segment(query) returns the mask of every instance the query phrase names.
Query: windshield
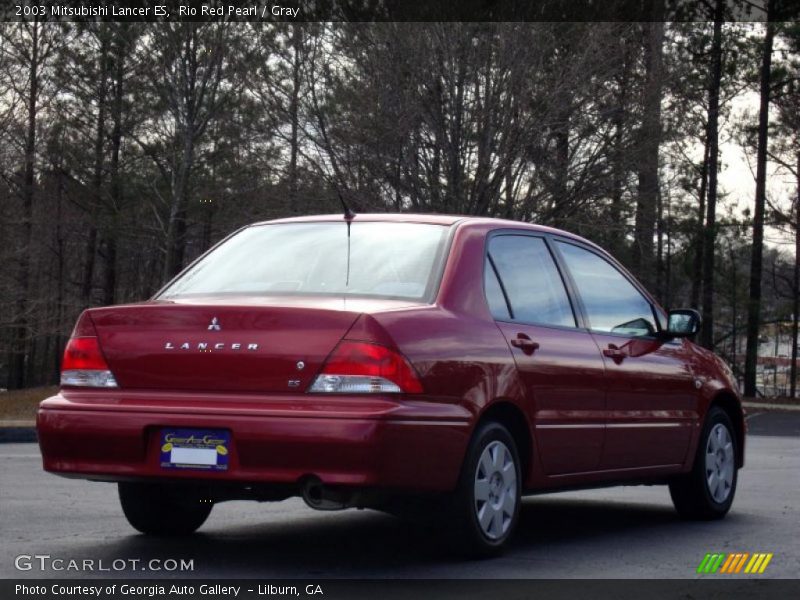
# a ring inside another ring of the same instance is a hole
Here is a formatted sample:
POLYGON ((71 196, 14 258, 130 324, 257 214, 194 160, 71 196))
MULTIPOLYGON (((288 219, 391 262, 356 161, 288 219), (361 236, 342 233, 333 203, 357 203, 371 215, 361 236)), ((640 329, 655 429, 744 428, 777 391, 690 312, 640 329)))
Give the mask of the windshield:
POLYGON ((351 224, 349 278, 347 273, 348 239, 346 222, 327 222, 268 224, 249 227, 234 235, 196 263, 162 292, 158 297, 163 299, 190 294, 215 294, 219 293, 250 294, 351 295, 421 300, 429 296, 437 282, 448 229, 443 225, 381 222, 356 222, 351 224))

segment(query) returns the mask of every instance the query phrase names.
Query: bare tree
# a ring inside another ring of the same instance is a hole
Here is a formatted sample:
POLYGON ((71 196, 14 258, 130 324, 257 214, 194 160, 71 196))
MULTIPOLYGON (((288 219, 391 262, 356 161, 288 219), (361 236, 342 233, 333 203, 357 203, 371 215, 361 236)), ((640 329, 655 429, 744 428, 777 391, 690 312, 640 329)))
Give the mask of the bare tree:
POLYGON ((722 29, 725 4, 724 0, 716 0, 714 7, 713 41, 711 47, 712 62, 708 88, 708 109, 706 146, 708 154, 708 164, 704 165, 707 176, 707 191, 705 233, 702 245, 703 258, 702 281, 702 314, 704 326, 701 332, 701 343, 707 348, 712 349, 714 341, 714 293, 716 234, 716 219, 719 163, 719 119, 720 89, 722 77, 722 29))
POLYGON ((186 242, 188 204, 192 193, 191 180, 199 145, 211 121, 219 116, 232 91, 223 85, 224 72, 230 58, 226 53, 230 51, 231 31, 229 23, 168 23, 153 31, 149 43, 141 50, 151 56, 150 89, 158 110, 152 119, 149 137, 155 139, 142 138, 142 145, 150 156, 155 160, 162 175, 169 183, 168 211, 165 221, 165 255, 162 278, 169 279, 183 267, 186 242))
POLYGON ((653 285, 655 281, 655 249, 654 245, 657 205, 659 190, 659 152, 661 136, 661 111, 663 72, 662 65, 662 50, 664 38, 664 22, 652 22, 646 27, 645 54, 646 81, 643 92, 643 117, 639 132, 638 193, 636 208, 635 250, 633 256, 635 266, 646 285, 653 285))
POLYGON ((19 388, 25 384, 26 372, 26 349, 29 339, 29 302, 31 274, 31 248, 33 225, 33 214, 36 188, 37 150, 39 123, 39 112, 42 106, 43 88, 49 76, 48 69, 61 40, 57 28, 35 19, 4 26, 0 31, 3 37, 2 48, 7 60, 2 61, 6 69, 5 78, 10 88, 10 92, 19 99, 19 105, 24 115, 24 131, 14 142, 22 146, 22 165, 10 173, 3 173, 21 199, 21 212, 19 223, 21 234, 17 251, 17 257, 15 317, 13 330, 14 348, 9 355, 8 383, 10 388, 19 388))
POLYGON ((780 33, 781 40, 788 51, 783 53, 784 57, 776 66, 776 80, 772 99, 777 109, 777 117, 773 133, 773 142, 768 149, 768 158, 794 180, 794 198, 787 210, 777 206, 771 206, 771 215, 775 224, 786 228, 794 237, 795 253, 790 286, 791 290, 791 333, 790 396, 795 397, 797 393, 797 384, 798 338, 800 334, 800 26, 795 23, 782 25, 780 33))
MULTIPOLYGON (((338 191, 359 211, 430 211, 497 216, 561 226, 608 247, 668 304, 705 300, 711 344, 733 361, 744 297, 733 281, 741 281, 749 254, 741 219, 714 186, 713 145, 735 129, 729 119, 731 100, 748 84, 759 60, 743 26, 717 23, 425 23, 310 23, 300 24, 164 23, 4 24, 0 29, 0 237, 0 373, 29 385, 52 381, 61 346, 77 313, 88 304, 145 299, 167 278, 229 231, 254 220, 339 209, 338 191), (39 51, 32 70, 32 35, 36 26, 39 51), (37 101, 31 105, 31 81, 37 83, 37 101)), ((766 250, 762 262, 765 282, 761 294, 761 320, 789 319, 791 293, 800 283, 787 256, 766 250)), ((797 152, 788 145, 798 126, 790 124, 787 87, 772 96, 783 131, 773 130, 767 160, 797 170, 797 152)), ((780 205, 763 215, 763 221, 794 233, 798 209, 780 205)), ((720 7, 716 0, 707 0, 706 10, 720 7)))
POLYGON ((771 64, 775 24, 770 18, 773 7, 773 0, 768 0, 762 61, 760 73, 760 101, 758 133, 757 165, 755 207, 753 218, 752 252, 750 278, 750 291, 748 307, 747 339, 744 390, 745 396, 755 396, 757 392, 756 385, 756 373, 761 317, 763 246, 765 204, 766 198, 767 153, 771 80, 771 64))

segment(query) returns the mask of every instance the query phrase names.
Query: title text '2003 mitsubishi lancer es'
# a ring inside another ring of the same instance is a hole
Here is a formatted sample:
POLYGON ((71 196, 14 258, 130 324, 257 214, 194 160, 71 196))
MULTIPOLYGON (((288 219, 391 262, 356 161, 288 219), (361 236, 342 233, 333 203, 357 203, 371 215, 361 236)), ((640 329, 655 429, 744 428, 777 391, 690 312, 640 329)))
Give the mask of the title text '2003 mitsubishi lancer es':
POLYGON ((475 555, 490 555, 504 549, 517 523, 522 494, 616 483, 666 483, 678 513, 686 518, 719 519, 729 511, 744 458, 744 419, 735 382, 722 360, 688 340, 700 326, 695 310, 664 311, 623 267, 595 244, 560 230, 510 221, 431 215, 345 215, 282 219, 242 228, 195 261, 151 300, 135 304, 88 309, 81 315, 65 350, 60 393, 40 404, 37 423, 45 470, 62 475, 117 483, 124 513, 136 530, 157 535, 190 533, 202 525, 215 502, 233 499, 280 500, 300 494, 314 508, 370 507, 397 513, 412 505, 437 506, 447 518, 449 532, 475 555))

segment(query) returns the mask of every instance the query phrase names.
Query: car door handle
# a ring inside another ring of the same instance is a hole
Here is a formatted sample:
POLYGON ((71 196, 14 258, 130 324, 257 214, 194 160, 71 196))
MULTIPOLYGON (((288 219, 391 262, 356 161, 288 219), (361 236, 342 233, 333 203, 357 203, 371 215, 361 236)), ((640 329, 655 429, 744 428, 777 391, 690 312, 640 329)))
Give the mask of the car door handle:
POLYGON ((622 349, 613 344, 609 344, 607 348, 603 350, 603 355, 614 360, 614 361, 618 363, 622 361, 627 356, 626 352, 622 349))
POLYGON ((519 336, 512 339, 510 343, 513 346, 522 350, 526 355, 530 355, 534 353, 539 347, 539 343, 532 340, 527 336, 523 337, 519 336))

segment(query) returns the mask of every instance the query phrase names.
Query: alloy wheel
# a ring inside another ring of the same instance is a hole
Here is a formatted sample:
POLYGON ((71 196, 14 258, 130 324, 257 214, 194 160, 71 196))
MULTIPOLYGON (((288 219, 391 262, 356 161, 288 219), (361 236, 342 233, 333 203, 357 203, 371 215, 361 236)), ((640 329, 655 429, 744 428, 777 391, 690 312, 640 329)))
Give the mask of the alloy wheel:
POLYGON ((498 540, 507 534, 515 514, 517 498, 517 485, 516 468, 512 453, 503 442, 494 440, 484 448, 477 465, 474 480, 474 507, 478 523, 484 535, 491 540, 498 540))
POLYGON ((721 504, 726 501, 731 492, 734 478, 735 463, 732 438, 728 429, 723 423, 717 423, 711 430, 707 439, 705 461, 705 476, 707 488, 714 501, 721 504))

